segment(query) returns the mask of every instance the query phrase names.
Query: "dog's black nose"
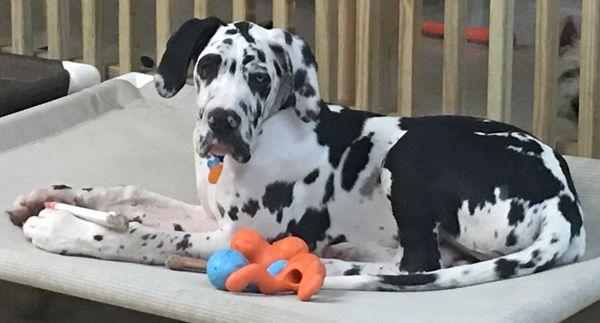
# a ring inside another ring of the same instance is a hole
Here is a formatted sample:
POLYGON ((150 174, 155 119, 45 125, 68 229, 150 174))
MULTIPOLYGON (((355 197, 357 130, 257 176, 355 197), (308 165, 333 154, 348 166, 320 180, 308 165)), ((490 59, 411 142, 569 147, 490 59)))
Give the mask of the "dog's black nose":
POLYGON ((241 121, 240 116, 235 112, 231 110, 227 110, 222 108, 217 108, 208 113, 208 123, 211 129, 217 136, 221 137, 225 137, 227 136, 236 129, 237 129, 241 121))

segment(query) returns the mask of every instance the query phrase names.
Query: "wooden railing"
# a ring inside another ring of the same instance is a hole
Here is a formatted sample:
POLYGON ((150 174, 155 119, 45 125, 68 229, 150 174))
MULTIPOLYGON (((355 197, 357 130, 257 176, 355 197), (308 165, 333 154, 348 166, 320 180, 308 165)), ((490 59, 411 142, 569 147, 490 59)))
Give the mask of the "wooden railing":
MULTIPOLYGON (((397 56, 394 60, 397 71, 395 90, 395 115, 412 116, 421 96, 420 72, 422 52, 421 42, 422 0, 379 1, 375 0, 315 0, 315 53, 319 66, 320 92, 325 99, 365 109, 379 105, 383 79, 379 58, 382 45, 390 39, 382 30, 396 29, 397 56)), ((559 15, 559 0, 537 0, 536 13, 533 121, 532 127, 534 134, 546 142, 555 145, 558 139, 555 132, 559 15)), ((600 158, 600 20, 600 0, 582 0, 580 103, 578 143, 566 150, 582 156, 600 158)), ((510 122, 511 106, 514 0, 490 0, 490 34, 488 67, 487 118, 510 122)), ((134 0, 118 0, 118 61, 115 67, 103 61, 102 19, 103 13, 101 0, 81 0, 82 44, 82 60, 97 67, 110 76, 135 70, 137 65, 134 41, 139 30, 134 29, 135 5, 134 0)), ((443 56, 442 114, 464 114, 465 74, 464 47, 466 42, 467 0, 445 0, 445 33, 443 56)), ((48 47, 47 56, 53 58, 69 58, 65 52, 65 31, 69 29, 65 1, 46 0, 46 14, 48 47)), ((32 56, 32 0, 11 0, 12 52, 32 56)), ((172 22, 175 0, 155 0, 156 60, 160 59, 167 39, 176 27, 172 22)), ((295 1, 291 0, 272 0, 272 19, 275 27, 292 30, 297 22, 293 21, 295 1)), ((255 0, 231 0, 232 20, 254 20, 255 0)), ((193 15, 200 18, 212 15, 211 8, 215 0, 193 0, 193 15)))

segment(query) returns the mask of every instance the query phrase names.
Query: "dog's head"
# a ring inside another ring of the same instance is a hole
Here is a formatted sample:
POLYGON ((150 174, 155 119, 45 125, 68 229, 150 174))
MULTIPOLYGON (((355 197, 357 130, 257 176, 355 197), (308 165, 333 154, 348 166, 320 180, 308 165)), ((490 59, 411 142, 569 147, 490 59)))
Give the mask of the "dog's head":
POLYGON ((238 162, 245 163, 250 159, 254 141, 264 121, 283 109, 292 108, 304 123, 315 118, 321 101, 317 85, 316 63, 313 54, 305 41, 280 29, 266 29, 256 24, 248 22, 224 23, 217 18, 191 19, 185 23, 170 37, 155 76, 155 87, 162 97, 172 97, 185 85, 189 63, 194 62, 193 80, 197 90, 197 103, 200 109, 196 129, 198 153, 203 157, 210 155, 219 156, 229 155, 238 162))

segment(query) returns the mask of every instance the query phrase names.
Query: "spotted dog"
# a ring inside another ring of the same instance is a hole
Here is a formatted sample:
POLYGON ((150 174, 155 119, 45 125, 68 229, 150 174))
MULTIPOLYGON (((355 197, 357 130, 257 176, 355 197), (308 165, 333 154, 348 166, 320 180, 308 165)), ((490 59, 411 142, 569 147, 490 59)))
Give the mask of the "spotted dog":
POLYGON ((39 190, 18 198, 8 212, 14 223, 20 224, 35 246, 51 252, 161 265, 172 254, 207 258, 215 251, 228 245, 229 237, 239 228, 253 228, 272 241, 291 235, 303 238, 314 252, 323 257, 327 269, 326 288, 370 290, 415 290, 453 288, 531 274, 578 260, 584 254, 585 240, 581 207, 569 170, 563 157, 525 131, 503 123, 468 117, 439 116, 414 118, 390 117, 326 103, 320 98, 317 80, 317 63, 306 41, 281 29, 269 30, 248 22, 224 23, 216 18, 187 20, 170 38, 154 79, 159 94, 171 98, 185 85, 189 63, 194 62, 193 77, 196 89, 197 121, 194 136, 197 187, 200 205, 190 205, 134 187, 92 188, 74 189, 63 185, 39 190), (59 211, 41 210, 43 201, 51 199, 97 209, 121 211, 132 220, 126 233, 114 232, 59 211), (207 183, 207 158, 223 156, 223 173, 215 186, 207 183))
POLYGON ((558 83, 558 110, 560 114, 568 119, 576 122, 579 114, 579 80, 580 72, 579 49, 579 34, 576 26, 573 17, 569 16, 564 19, 563 25, 560 36, 559 46, 558 83))

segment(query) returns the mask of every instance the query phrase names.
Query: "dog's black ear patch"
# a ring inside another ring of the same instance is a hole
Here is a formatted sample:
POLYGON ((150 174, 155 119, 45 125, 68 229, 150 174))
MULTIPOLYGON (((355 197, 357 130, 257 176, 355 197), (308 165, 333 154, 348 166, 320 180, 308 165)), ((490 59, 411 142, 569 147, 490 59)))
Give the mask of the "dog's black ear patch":
POLYGON ((578 37, 578 33, 577 29, 573 20, 573 17, 569 16, 570 17, 567 17, 566 21, 561 31, 559 43, 560 44, 560 48, 567 46, 573 46, 575 41, 578 37))
POLYGON ((187 21, 170 37, 154 78, 157 91, 162 96, 168 98, 176 94, 184 85, 186 80, 189 63, 197 58, 208 43, 219 27, 225 25, 219 18, 213 17, 209 17, 201 20, 194 18, 187 21))

